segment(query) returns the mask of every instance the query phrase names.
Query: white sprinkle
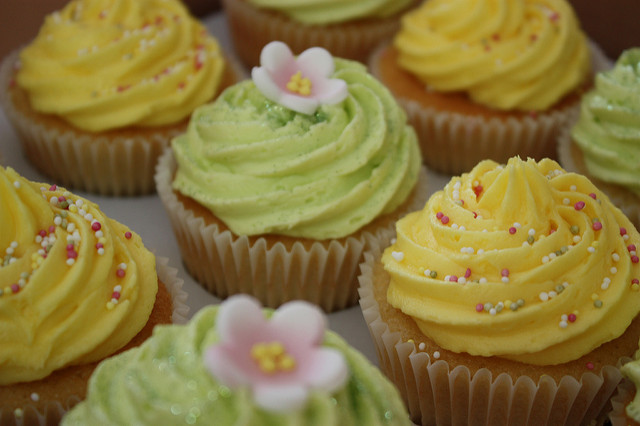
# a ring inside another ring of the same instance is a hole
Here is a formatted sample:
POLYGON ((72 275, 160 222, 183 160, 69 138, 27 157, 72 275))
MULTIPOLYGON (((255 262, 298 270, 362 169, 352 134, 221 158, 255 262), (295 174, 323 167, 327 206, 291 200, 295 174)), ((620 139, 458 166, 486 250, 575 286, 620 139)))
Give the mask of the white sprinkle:
POLYGON ((530 236, 534 236, 536 232, 534 228, 530 228, 528 231, 528 235, 530 236))
POLYGON ((441 355, 439 351, 435 351, 433 354, 433 356, 435 359, 439 359, 441 355))
POLYGON ((548 263, 549 261, 549 257, 547 256, 543 256, 542 259, 542 263, 548 263))
POLYGON ((568 315, 564 314, 562 315, 561 316, 561 320, 563 321, 567 321, 568 319, 568 315))
POLYGON ((97 252, 99 255, 103 255, 105 252, 104 248, 99 248, 97 251, 97 252))
POLYGON ((529 246, 529 243, 527 241, 523 241, 522 246, 523 247, 529 246))
POLYGON ((96 239, 97 237, 98 239, 103 237, 104 235, 103 236, 103 231, 101 230, 99 230, 95 232, 96 239))
POLYGON ((51 197, 49 201, 50 203, 50 204, 54 205, 58 204, 58 197, 54 196, 52 197, 51 197))
POLYGON ((568 198, 564 198, 563 201, 562 201, 564 205, 569 205, 570 203, 570 199, 568 198))
POLYGON ((90 222, 94 219, 93 218, 92 214, 88 213, 84 215, 84 219, 90 222))
POLYGON ((570 188, 571 191, 576 191, 577 189, 576 185, 571 185, 570 188))
POLYGON ((568 282, 563 282, 562 285, 565 289, 570 285, 568 282))
POLYGON ((432 270, 426 269, 425 268, 424 274, 425 276, 430 277, 431 271, 432 270))
POLYGON ((464 231, 467 229, 463 226, 460 226, 459 229, 460 231, 464 231))
POLYGON ((518 222, 514 222, 513 225, 516 228, 520 228, 523 226, 518 222))
POLYGON ((466 282, 466 278, 464 277, 459 277, 457 282, 460 284, 465 284, 466 282))
POLYGON ((591 246, 587 248, 587 250, 589 253, 593 253, 595 252, 595 248, 591 246))
POLYGON ((610 268, 610 272, 611 274, 615 274, 617 273, 617 269, 615 266, 610 268))
POLYGON ((620 256, 616 253, 613 253, 612 255, 612 259, 616 262, 618 262, 620 260, 620 256))
POLYGON ((75 259, 73 258, 69 258, 66 260, 66 264, 69 266, 71 266, 75 263, 75 259))
POLYGON ((452 229, 458 229, 459 226, 455 223, 454 222, 451 226, 452 229))
POLYGON ((567 321, 564 320, 559 322, 559 327, 562 328, 566 328, 568 325, 567 321))
POLYGON ((72 222, 68 224, 66 230, 68 231, 66 232, 72 233, 75 229, 75 223, 72 222))
POLYGON ((629 234, 625 234, 624 236, 623 234, 623 238, 626 242, 630 237, 629 236, 629 234))
POLYGON ((79 199, 75 201, 75 205, 79 208, 83 205, 84 201, 81 199, 79 199))
POLYGON ((556 258, 557 256, 554 252, 550 252, 548 256, 550 260, 552 260, 556 258))
POLYGON ((56 226, 60 226, 62 222, 62 217, 60 216, 56 216, 54 219, 54 223, 56 226))
POLYGON ((604 290, 608 289, 609 285, 609 283, 603 282, 601 285, 601 289, 604 290))
POLYGON ((603 282, 609 284, 611 283, 611 279, 609 277, 605 277, 603 280, 603 282))
POLYGON ((633 256, 637 254, 635 250, 632 250, 629 252, 630 256, 633 256))
POLYGON ((487 279, 483 277, 479 279, 479 283, 482 284, 483 284, 487 283, 487 279))
POLYGON ((483 249, 478 249, 477 254, 480 255, 484 254, 485 250, 483 249))
POLYGON ((444 278, 444 281, 447 282, 449 281, 450 275, 446 275, 444 278))
POLYGON ((114 305, 117 304, 118 304, 118 299, 114 298, 112 298, 111 301, 114 305))
POLYGON ((581 241, 581 237, 579 235, 575 235, 573 238, 573 242, 575 243, 579 243, 581 241))
POLYGON ((14 181, 13 184, 15 188, 20 188, 21 186, 20 182, 18 181, 14 181))
POLYGON ((127 268, 127 264, 125 263, 121 263, 117 266, 121 269, 126 270, 127 268))
POLYGON ((397 240, 396 238, 392 238, 390 242, 392 243, 390 244, 394 244, 398 241, 397 240))
POLYGON ((553 298, 558 295, 557 294, 555 291, 549 291, 548 294, 549 298, 553 298))
POLYGON ((121 292, 122 290, 122 286, 120 285, 116 285, 113 290, 117 292, 121 292))
POLYGON ((32 400, 38 402, 40 398, 39 394, 34 392, 35 393, 31 393, 30 397, 32 400))
POLYGON ((392 251, 392 256, 395 260, 399 262, 403 260, 404 258, 404 253, 402 252, 392 251))
POLYGON ((496 315, 497 312, 495 308, 492 308, 489 310, 489 314, 492 315, 496 315))
POLYGON ((501 279, 502 282, 504 283, 508 283, 509 281, 509 277, 503 276, 501 279))
POLYGON ((544 302, 548 301, 549 299, 549 295, 545 292, 541 292, 539 295, 540 300, 544 302))
POLYGON ((461 186, 461 182, 460 181, 456 181, 454 184, 454 189, 459 190, 461 186))

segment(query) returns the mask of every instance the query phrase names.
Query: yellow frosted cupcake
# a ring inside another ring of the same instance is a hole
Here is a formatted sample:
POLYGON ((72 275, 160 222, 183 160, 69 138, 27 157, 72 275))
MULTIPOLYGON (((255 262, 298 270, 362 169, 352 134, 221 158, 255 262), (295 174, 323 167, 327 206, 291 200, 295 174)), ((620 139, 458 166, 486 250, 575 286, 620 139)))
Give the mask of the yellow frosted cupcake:
POLYGON ((148 337, 156 324, 183 320, 186 312, 185 294, 181 292, 182 283, 163 262, 157 262, 152 253, 145 249, 139 237, 123 225, 106 217, 97 205, 60 187, 28 181, 13 170, 0 167, 0 395, 0 419, 2 424, 55 424, 66 411, 85 396, 87 381, 97 362, 121 350, 138 345, 148 337))
POLYGON ((407 123, 405 114, 388 91, 357 62, 334 58, 324 49, 312 47, 296 58, 285 44, 275 41, 264 48, 261 68, 254 68, 252 79, 227 88, 215 102, 199 108, 193 114, 187 132, 173 140, 172 147, 160 160, 156 177, 158 192, 170 217, 187 270, 204 286, 220 298, 240 292, 252 294, 268 307, 276 307, 289 300, 303 299, 317 304, 327 311, 341 309, 357 303, 357 268, 372 240, 388 241, 393 232, 394 221, 403 213, 422 206, 426 199, 426 171, 421 168, 415 133, 407 123))
POLYGON ((614 67, 597 75, 594 88, 582 98, 578 119, 560 135, 558 151, 560 161, 566 169, 584 174, 594 181, 629 218, 636 226, 640 226, 640 48, 633 48, 625 51, 618 59, 614 67))
POLYGON ((485 424, 586 424, 600 416, 622 377, 617 366, 634 355, 640 335, 640 266, 636 247, 640 242, 640 234, 626 217, 584 176, 566 172, 550 159, 523 161, 515 156, 504 167, 486 159, 468 173, 452 178, 443 190, 434 194, 423 209, 406 216, 397 223, 397 241, 362 266, 360 302, 376 346, 382 369, 401 390, 414 421, 425 425, 458 423, 466 424, 475 419, 485 424))
POLYGON ((248 67, 259 65, 260 52, 267 43, 276 40, 285 42, 297 54, 310 47, 319 46, 331 51, 335 56, 365 62, 373 50, 382 42, 391 38, 398 29, 401 14, 417 4, 419 0, 369 0, 347 1, 323 0, 300 0, 292 2, 285 0, 223 0, 223 5, 228 18, 233 42, 239 57, 248 67))
MULTIPOLYGON (((452 174, 467 172, 483 158, 503 162, 515 155, 534 158, 556 157, 555 148, 559 130, 564 126, 570 113, 578 107, 581 92, 591 84, 592 64, 589 44, 569 3, 564 0, 517 0, 506 2, 459 0, 429 0, 403 17, 402 26, 392 43, 381 47, 370 59, 371 72, 387 85, 408 113, 409 120, 417 132, 425 164, 435 170, 452 174)), ((600 55, 594 55, 599 64, 604 61, 600 55)))
POLYGON ((153 173, 157 158, 172 138, 184 130, 192 110, 213 98, 227 85, 236 81, 236 73, 229 65, 218 43, 178 0, 74 0, 47 17, 37 36, 29 45, 4 59, 0 72, 0 102, 21 139, 25 153, 35 167, 53 180, 66 186, 107 195, 132 195, 154 191, 153 173))

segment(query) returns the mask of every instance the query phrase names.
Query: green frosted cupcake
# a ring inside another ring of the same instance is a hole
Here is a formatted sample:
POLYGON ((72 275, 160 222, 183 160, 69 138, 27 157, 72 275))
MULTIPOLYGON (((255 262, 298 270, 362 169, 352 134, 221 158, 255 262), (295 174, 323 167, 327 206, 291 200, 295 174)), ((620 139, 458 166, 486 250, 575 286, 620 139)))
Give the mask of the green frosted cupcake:
POLYGON ((325 330, 325 318, 317 307, 301 301, 288 303, 276 311, 262 310, 257 301, 249 296, 237 295, 220 305, 203 308, 186 326, 157 327, 152 338, 140 347, 126 352, 101 363, 90 380, 87 398, 63 419, 62 425, 91 424, 154 424, 179 423, 212 425, 244 424, 259 425, 406 425, 411 424, 401 399, 392 384, 360 354, 334 333, 325 330))

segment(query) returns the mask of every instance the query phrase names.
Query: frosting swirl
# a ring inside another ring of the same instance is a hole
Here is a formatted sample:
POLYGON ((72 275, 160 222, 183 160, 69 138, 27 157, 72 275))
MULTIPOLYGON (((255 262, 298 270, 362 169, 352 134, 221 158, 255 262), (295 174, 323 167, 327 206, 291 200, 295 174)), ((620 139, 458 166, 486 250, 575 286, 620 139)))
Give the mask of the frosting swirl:
POLYGON ((410 214, 397 223, 397 242, 385 251, 382 260, 391 277, 388 295, 390 304, 412 317, 423 332, 441 346, 452 351, 484 356, 497 356, 533 364, 547 365, 563 363, 580 357, 600 345, 621 335, 640 310, 639 269, 635 245, 640 243, 640 235, 626 217, 584 176, 565 172, 553 160, 545 159, 538 163, 511 158, 505 168, 489 160, 480 163, 469 173, 452 179, 445 188, 432 196, 423 210, 410 214))
POLYGON ((27 92, 33 109, 39 112, 56 115, 80 129, 95 132, 129 126, 158 126, 172 124, 187 118, 196 107, 210 100, 216 92, 222 76, 224 61, 219 44, 196 19, 190 16, 186 8, 177 0, 145 0, 139 1, 117 0, 73 0, 65 8, 48 16, 35 40, 20 53, 21 66, 17 76, 17 84, 27 92))
POLYGON ((185 422, 189 424, 218 425, 242 424, 265 425, 335 424, 346 425, 411 425, 402 401, 393 385, 359 353, 334 333, 326 331, 323 346, 337 349, 344 354, 350 374, 346 385, 333 393, 313 391, 304 407, 284 413, 260 409, 246 389, 232 390, 219 382, 207 370, 202 359, 207 347, 221 339, 215 328, 219 306, 208 306, 199 311, 186 326, 156 326, 153 336, 138 347, 108 359, 99 365, 91 379, 86 400, 77 405, 63 420, 62 425, 87 424, 160 424, 185 422))
POLYGON ((0 385, 36 380, 45 377, 55 370, 70 365, 92 362, 108 356, 129 342, 146 324, 154 303, 157 286, 154 256, 143 247, 139 237, 117 222, 106 218, 96 204, 71 194, 62 188, 30 182, 11 169, 0 168, 0 249, 4 257, 0 257, 0 385))
POLYGON ((582 98, 580 119, 572 129, 571 136, 582 150, 590 174, 604 181, 622 185, 640 195, 640 133, 640 47, 624 51, 613 68, 596 75, 595 88, 582 98))
POLYGON ((520 0, 514 1, 476 0, 430 0, 405 16, 394 43, 399 52, 399 64, 435 91, 447 92, 464 91, 473 101, 496 109, 545 110, 582 84, 590 73, 590 56, 586 38, 570 5, 564 0, 520 0))
POLYGON ((380 215, 391 212, 405 200, 416 182, 420 164, 420 157, 415 132, 407 125, 405 114, 385 87, 366 72, 365 66, 352 61, 335 59, 335 70, 332 77, 346 81, 349 94, 340 104, 323 105, 312 115, 298 113, 267 100, 250 80, 228 88, 214 103, 199 107, 192 116, 187 132, 173 140, 172 145, 178 165, 173 187, 208 208, 237 235, 250 235, 271 233, 316 239, 339 238, 354 232, 380 215))
POLYGON ((352 20, 371 18, 385 18, 398 13, 412 4, 413 0, 361 0, 357 1, 325 0, 298 0, 294 2, 286 0, 247 0, 248 2, 258 7, 281 12, 296 21, 307 24, 318 24, 322 25, 339 23, 352 20))

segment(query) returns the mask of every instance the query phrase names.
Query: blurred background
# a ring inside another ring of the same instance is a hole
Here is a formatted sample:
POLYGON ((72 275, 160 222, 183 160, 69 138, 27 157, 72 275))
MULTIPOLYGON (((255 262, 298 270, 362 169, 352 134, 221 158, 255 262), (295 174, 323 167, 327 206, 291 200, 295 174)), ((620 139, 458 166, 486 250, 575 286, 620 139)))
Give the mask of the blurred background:
MULTIPOLYGON (((615 60, 622 50, 631 47, 640 47, 640 0, 570 0, 581 22, 584 29, 592 39, 600 45, 609 58, 615 60)), ((10 51, 29 42, 37 33, 45 15, 61 8, 66 4, 69 0, 0 0, 0 58, 4 57, 10 51)), ((184 0, 194 15, 202 17, 220 10, 220 4, 218 0, 184 0)))

